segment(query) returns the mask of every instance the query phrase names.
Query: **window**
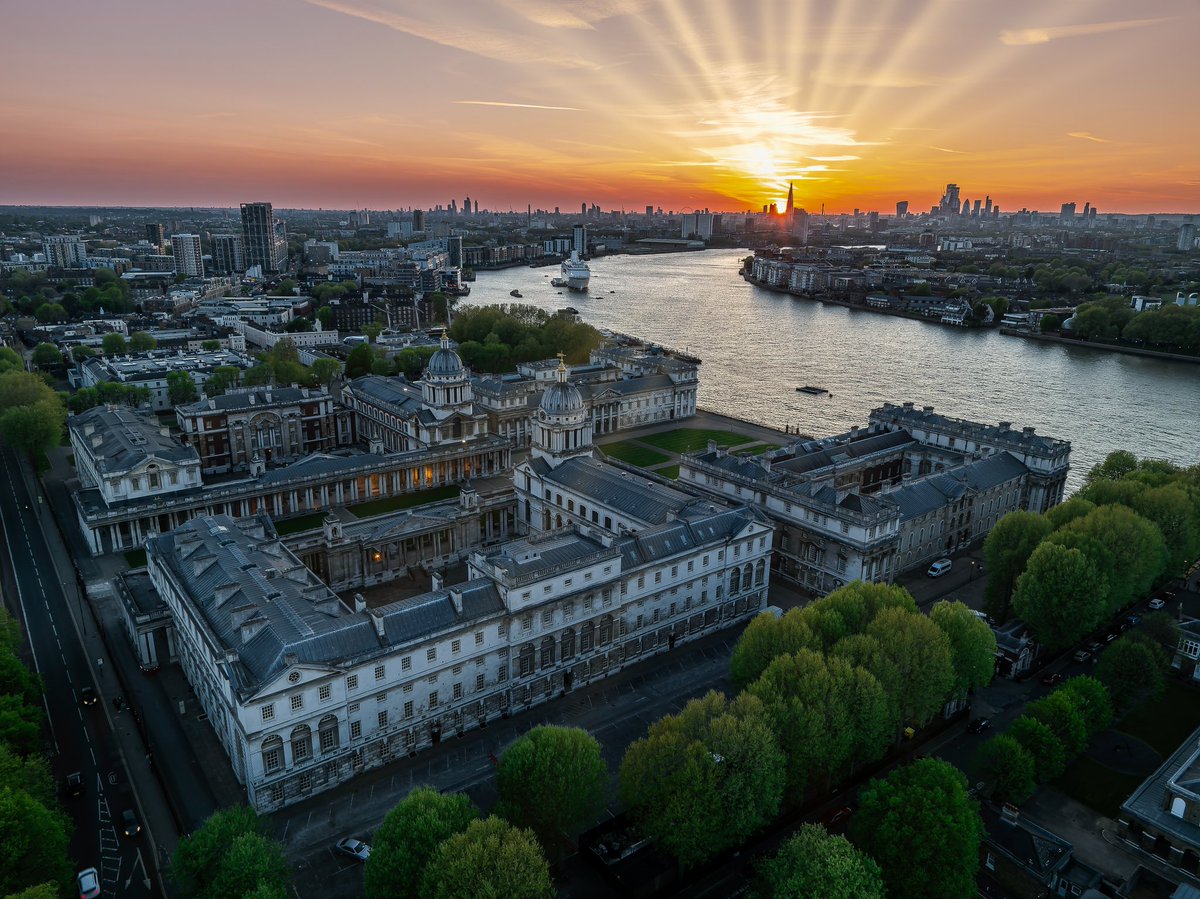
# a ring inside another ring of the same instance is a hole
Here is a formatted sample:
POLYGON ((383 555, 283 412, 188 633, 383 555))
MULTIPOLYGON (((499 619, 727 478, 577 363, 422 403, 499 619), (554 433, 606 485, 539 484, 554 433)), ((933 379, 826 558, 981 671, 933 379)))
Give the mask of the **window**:
POLYGON ((436 647, 432 647, 427 650, 427 661, 432 662, 436 660, 437 655, 437 651, 436 647))
POLYGON ((476 646, 482 645, 484 641, 484 635, 482 631, 474 633, 474 641, 476 646))
POLYGON ((352 690, 357 689, 358 685, 358 677, 356 674, 347 676, 346 681, 346 685, 348 690, 352 690))
POLYGON ((414 714, 414 709, 412 701, 406 701, 404 704, 404 717, 407 719, 411 719, 414 714))
POLYGON ((297 711, 303 709, 303 694, 295 694, 290 697, 290 706, 292 711, 297 711))
POLYGON ((412 665, 410 656, 406 656, 401 658, 401 665, 402 671, 407 671, 411 670, 412 665))
POLYGON ((475 687, 476 693, 485 690, 485 675, 482 673, 476 674, 475 687))
POLYGON ((573 582, 572 578, 566 578, 564 581, 564 587, 568 588, 572 586, 573 582))
POLYGON ((309 728, 305 725, 293 731, 291 742, 293 762, 307 761, 311 756, 311 737, 309 728))
POLYGON ((322 719, 319 725, 319 743, 320 749, 323 754, 333 751, 337 746, 337 738, 338 732, 336 716, 329 715, 322 719))
POLYGON ((438 691, 432 691, 429 695, 429 708, 434 709, 438 707, 438 691))
POLYGON ((376 680, 380 680, 384 679, 385 675, 385 665, 377 665, 374 669, 374 677, 376 680))
POLYGON ((643 589, 645 584, 645 579, 644 575, 639 575, 637 582, 637 589, 643 589))
POLYGON ((388 709, 382 709, 377 712, 377 725, 379 729, 383 729, 387 727, 388 723, 388 709))
POLYGON ((319 688, 319 700, 322 702, 330 701, 332 693, 330 685, 321 685, 319 688))
POLYGON ((552 624, 553 616, 553 610, 547 609, 542 612, 541 620, 543 626, 548 626, 552 624))
POLYGON ((268 704, 261 707, 261 718, 264 722, 273 720, 275 716, 274 704, 268 704))
POLYGON ((452 639, 451 648, 452 653, 456 654, 461 651, 461 641, 457 639, 453 640, 452 639))
POLYGON ((452 694, 454 700, 462 700, 463 692, 462 684, 459 682, 453 685, 452 694))
POLYGON ((530 631, 532 627, 532 617, 529 615, 525 615, 522 620, 522 631, 530 631))
POLYGON ((657 585, 662 582, 662 570, 657 570, 654 574, 654 581, 657 585))
POLYGON ((350 739, 355 740, 361 738, 361 722, 357 721, 352 721, 350 724, 350 739))
POLYGON ((280 737, 273 736, 264 741, 263 745, 262 754, 264 769, 267 773, 272 773, 276 772, 281 768, 282 762, 282 741, 280 737))
POLYGON ((356 702, 350 704, 348 708, 349 713, 357 713, 361 707, 360 703, 356 702))

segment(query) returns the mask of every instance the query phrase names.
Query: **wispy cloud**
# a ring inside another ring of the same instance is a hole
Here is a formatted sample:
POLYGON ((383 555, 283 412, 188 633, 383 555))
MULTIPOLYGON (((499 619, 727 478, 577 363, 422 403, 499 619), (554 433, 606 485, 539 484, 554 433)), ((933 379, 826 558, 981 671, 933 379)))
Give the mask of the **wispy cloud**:
POLYGON ((1000 41, 1006 45, 1019 46, 1041 44, 1064 38, 1079 37, 1139 28, 1159 24, 1169 20, 1166 18, 1143 19, 1038 28, 1005 30, 1000 33, 1000 41))
POLYGON ((957 150, 934 145, 930 145, 929 148, 941 152, 953 154, 960 154, 965 155, 966 151, 957 150))
POLYGON ((454 100, 453 103, 461 105, 470 105, 492 107, 517 108, 544 110, 575 111, 583 111, 577 107, 532 104, 509 102, 473 100, 454 100))
POLYGON ((1086 140, 1098 143, 1111 143, 1111 140, 1099 137, 1086 132, 1069 132, 1067 136, 1073 138, 1086 140))

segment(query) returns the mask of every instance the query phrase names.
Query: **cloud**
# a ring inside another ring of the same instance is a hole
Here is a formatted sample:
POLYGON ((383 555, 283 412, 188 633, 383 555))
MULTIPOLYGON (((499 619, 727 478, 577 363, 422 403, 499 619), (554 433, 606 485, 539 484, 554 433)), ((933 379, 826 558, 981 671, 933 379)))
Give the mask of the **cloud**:
POLYGON ((1074 138, 1086 140, 1098 143, 1111 143, 1111 140, 1098 137, 1087 132, 1069 132, 1067 136, 1074 138))
POLYGON ((496 101, 468 100, 454 100, 453 103, 461 105, 471 105, 493 107, 518 108, 544 110, 577 111, 582 111, 579 107, 574 107, 531 104, 496 101))
POLYGON ((836 75, 820 79, 822 83, 839 86, 878 89, 903 89, 935 86, 933 82, 928 80, 897 75, 878 74, 859 77, 838 78, 836 75))
POLYGON ((953 154, 960 154, 965 155, 967 151, 962 151, 938 146, 934 145, 930 145, 930 149, 936 150, 941 152, 953 154))
POLYGON ((1166 17, 1109 22, 1025 29, 1003 30, 1000 35, 1001 42, 1007 45, 1018 46, 1041 44, 1064 38, 1078 37, 1126 30, 1154 25, 1167 21, 1166 17))

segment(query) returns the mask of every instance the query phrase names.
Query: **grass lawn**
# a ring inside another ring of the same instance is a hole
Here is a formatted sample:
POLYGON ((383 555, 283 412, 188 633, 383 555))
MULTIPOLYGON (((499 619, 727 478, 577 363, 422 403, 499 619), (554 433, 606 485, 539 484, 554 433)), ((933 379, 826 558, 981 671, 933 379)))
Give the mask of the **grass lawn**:
POLYGON ((1115 725, 1118 730, 1138 737, 1153 747, 1165 758, 1175 751, 1182 743, 1200 724, 1200 690, 1188 687, 1178 682, 1170 681, 1161 696, 1138 705, 1115 725))
POLYGON ((1143 781, 1142 777, 1120 774, 1082 755, 1070 765, 1067 770, 1053 785, 1063 792, 1109 818, 1116 819, 1121 805, 1143 781))
POLYGON ((637 439, 641 441, 674 453, 689 452, 706 448, 708 441, 712 440, 721 446, 735 446, 751 442, 753 438, 729 432, 710 429, 678 428, 674 430, 651 434, 637 439))
POLYGON ((622 441, 600 446, 600 448, 605 455, 640 467, 647 467, 669 461, 670 457, 655 450, 641 446, 631 441, 622 441))
POLYGON ((363 518, 380 515, 415 506, 457 497, 461 491, 459 485, 447 485, 445 486, 363 503, 349 507, 349 511, 358 518, 363 518))
POLYGON ((124 556, 130 568, 135 569, 146 566, 146 551, 143 549, 138 549, 125 552, 124 556))
POLYGON ((762 445, 739 451, 738 455, 748 456, 749 455, 758 455, 779 448, 779 445, 773 444, 762 444, 762 445))
POLYGON ((321 527, 326 513, 319 512, 303 516, 274 522, 276 531, 280 536, 284 536, 321 527))

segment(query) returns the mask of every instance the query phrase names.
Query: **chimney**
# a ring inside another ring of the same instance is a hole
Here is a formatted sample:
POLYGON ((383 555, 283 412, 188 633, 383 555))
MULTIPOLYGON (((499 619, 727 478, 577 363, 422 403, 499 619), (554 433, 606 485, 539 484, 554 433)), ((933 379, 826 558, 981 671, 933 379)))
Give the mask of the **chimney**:
POLYGON ((367 607, 366 601, 362 594, 356 592, 353 597, 354 612, 361 613, 366 611, 367 607))
POLYGON ((461 590, 453 587, 449 592, 449 598, 457 614, 461 615, 463 611, 463 598, 461 590))
POLYGON ((378 610, 372 610, 371 615, 377 637, 382 641, 386 639, 385 627, 383 617, 378 610))
POLYGON ((933 405, 923 406, 923 413, 931 413, 935 410, 933 405))
POLYGON ((903 403, 903 409, 907 411, 912 411, 914 408, 914 403, 910 401, 903 403))
POLYGON ((441 573, 436 571, 431 573, 431 590, 434 591, 441 590, 443 586, 443 577, 441 573))
POLYGON ((1032 437, 1035 432, 1035 427, 1024 427, 1022 430, 1022 435, 1025 437, 1032 437))
POLYGON ((1006 421, 1000 421, 999 424, 999 429, 1002 433, 1008 431, 1011 427, 1012 422, 1006 421))

